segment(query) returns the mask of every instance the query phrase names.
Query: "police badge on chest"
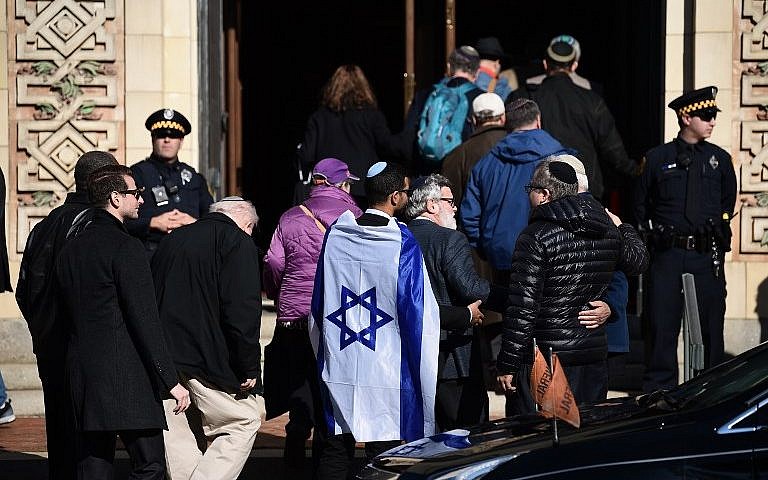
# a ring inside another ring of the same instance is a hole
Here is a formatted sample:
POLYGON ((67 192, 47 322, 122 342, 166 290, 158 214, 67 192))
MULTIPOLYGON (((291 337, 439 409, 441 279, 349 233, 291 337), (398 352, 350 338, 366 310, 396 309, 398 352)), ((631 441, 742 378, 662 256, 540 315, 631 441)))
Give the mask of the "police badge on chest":
POLYGON ((153 196, 157 206, 163 206, 169 203, 169 199, 164 185, 159 185, 151 188, 153 196))
POLYGON ((186 185, 187 184, 191 181, 192 177, 192 172, 189 170, 185 168, 180 173, 180 174, 182 181, 182 185, 186 185))

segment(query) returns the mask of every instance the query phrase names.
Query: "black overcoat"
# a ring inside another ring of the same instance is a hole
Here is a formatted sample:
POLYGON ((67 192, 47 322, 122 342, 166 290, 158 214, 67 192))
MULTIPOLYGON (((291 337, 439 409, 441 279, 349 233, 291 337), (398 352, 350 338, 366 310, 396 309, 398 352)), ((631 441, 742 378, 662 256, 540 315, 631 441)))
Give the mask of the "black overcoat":
POLYGON ((57 297, 61 303, 62 312, 72 324, 67 364, 78 429, 85 431, 108 431, 165 428, 166 424, 161 400, 177 382, 176 372, 167 350, 159 321, 152 277, 144 248, 140 241, 129 235, 121 222, 104 210, 98 208, 91 223, 62 249, 56 264, 57 297))
POLYGON ((223 213, 209 213, 196 222, 177 229, 162 240, 152 260, 152 269, 156 286, 156 296, 163 328, 179 372, 231 393, 239 392, 241 383, 246 379, 261 379, 261 351, 259 342, 261 318, 261 288, 258 250, 252 238, 239 228, 235 222, 223 213))
MULTIPOLYGON (((5 234, 5 229, 3 228, 0 232, 0 292, 12 291, 9 268, 9 260, 7 250, 7 240, 5 234)), ((0 198, 5 205, 6 192, 5 185, 5 176, 0 168, 0 198)), ((5 208, 0 209, 0 221, 4 226, 5 222, 5 208)))
POLYGON ((54 271, 57 257, 66 243, 68 233, 82 212, 91 206, 86 192, 69 192, 63 204, 51 211, 48 216, 37 224, 28 236, 20 267, 19 277, 15 294, 17 303, 28 325, 32 338, 33 350, 39 360, 43 358, 58 363, 65 361, 65 354, 69 339, 68 326, 57 318, 57 304, 54 293, 54 271))
MULTIPOLYGON (((470 363, 473 328, 465 323, 461 328, 454 328, 446 324, 443 307, 450 305, 464 307, 477 300, 482 300, 485 305, 491 299, 491 308, 501 311, 505 301, 506 289, 492 288, 487 281, 478 275, 472 261, 469 244, 464 234, 455 230, 443 227, 427 219, 416 218, 407 225, 420 245, 434 294, 438 303, 441 307, 441 337, 439 359, 439 379, 466 377, 470 375, 470 363)), ((466 308, 459 309, 466 320, 466 308)))

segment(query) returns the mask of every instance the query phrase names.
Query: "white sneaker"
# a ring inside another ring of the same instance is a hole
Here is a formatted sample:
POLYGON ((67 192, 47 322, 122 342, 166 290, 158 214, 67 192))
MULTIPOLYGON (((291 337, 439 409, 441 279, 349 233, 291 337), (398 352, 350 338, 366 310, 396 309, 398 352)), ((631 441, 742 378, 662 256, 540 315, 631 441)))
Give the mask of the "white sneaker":
POLYGON ((11 406, 11 399, 9 398, 0 408, 0 424, 5 424, 10 423, 16 420, 13 410, 11 406))

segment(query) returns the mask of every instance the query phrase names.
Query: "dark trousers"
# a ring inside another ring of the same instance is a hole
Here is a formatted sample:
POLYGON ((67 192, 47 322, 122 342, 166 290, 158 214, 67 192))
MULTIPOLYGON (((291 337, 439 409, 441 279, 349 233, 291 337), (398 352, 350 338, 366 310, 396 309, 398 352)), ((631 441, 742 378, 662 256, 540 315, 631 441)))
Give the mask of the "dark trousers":
MULTIPOLYGON (((317 480, 345 480, 357 473, 350 468, 355 454, 355 438, 350 434, 340 434, 342 435, 323 436, 322 445, 322 451, 319 464, 316 473, 317 480)), ((397 440, 393 441, 388 441, 366 442, 365 447, 366 463, 385 451, 400 445, 402 441, 397 440)))
POLYGON ((37 356, 37 366, 43 389, 45 410, 46 437, 47 441, 49 480, 67 480, 76 478, 76 439, 74 423, 74 414, 68 388, 64 358, 55 357, 49 358, 37 356))
POLYGON ((113 466, 117 436, 119 435, 131 459, 132 471, 128 478, 133 479, 162 480, 165 478, 165 452, 162 433, 162 429, 145 429, 147 430, 105 431, 79 432, 80 443, 77 470, 79 480, 89 479, 100 480, 112 480, 114 476, 113 466))
POLYGON ((438 380, 436 393, 435 416, 436 422, 440 431, 446 431, 458 428, 468 428, 488 421, 489 415, 489 401, 482 375, 445 380, 438 380))
MULTIPOLYGON (((606 400, 608 380, 607 362, 604 360, 590 364, 570 366, 562 365, 566 377, 577 404, 606 400)), ((505 412, 507 416, 518 414, 530 414, 536 411, 530 384, 532 366, 523 364, 515 376, 516 392, 507 394, 505 412)))
POLYGON ((645 314, 644 333, 646 344, 646 368, 643 381, 643 390, 649 392, 662 388, 670 388, 678 384, 679 377, 677 351, 678 339, 681 329, 684 305, 681 274, 686 273, 694 274, 698 307, 703 339, 705 368, 717 365, 723 361, 724 351, 723 331, 725 308, 725 280, 723 272, 716 278, 713 273, 711 255, 675 248, 654 252, 649 271, 645 314))
MULTIPOLYGON (((285 427, 286 435, 284 458, 289 462, 300 462, 305 456, 305 442, 310 437, 314 424, 315 411, 320 409, 319 383, 316 360, 306 329, 288 329, 276 325, 273 338, 265 354, 265 398, 269 419, 287 410, 289 414, 289 420, 285 427)), ((313 458, 316 458, 316 451, 319 447, 313 439, 313 458)))

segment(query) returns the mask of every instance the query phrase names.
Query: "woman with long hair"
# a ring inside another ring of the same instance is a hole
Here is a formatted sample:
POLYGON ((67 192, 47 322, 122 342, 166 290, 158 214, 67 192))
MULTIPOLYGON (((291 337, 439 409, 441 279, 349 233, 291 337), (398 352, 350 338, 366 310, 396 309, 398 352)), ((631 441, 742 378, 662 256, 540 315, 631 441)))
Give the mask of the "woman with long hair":
MULTIPOLYGON (((378 108, 376 97, 362 69, 358 65, 349 64, 338 67, 323 88, 319 108, 309 118, 301 151, 303 167, 308 171, 322 158, 337 158, 348 164, 351 171, 364 173, 373 164, 384 159, 398 161, 404 158, 404 150, 401 139, 390 132, 385 117, 378 108)), ((353 183, 351 193, 360 206, 364 206, 364 194, 363 183, 353 183)))

